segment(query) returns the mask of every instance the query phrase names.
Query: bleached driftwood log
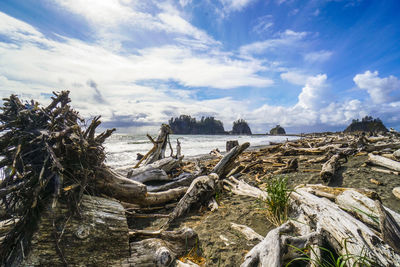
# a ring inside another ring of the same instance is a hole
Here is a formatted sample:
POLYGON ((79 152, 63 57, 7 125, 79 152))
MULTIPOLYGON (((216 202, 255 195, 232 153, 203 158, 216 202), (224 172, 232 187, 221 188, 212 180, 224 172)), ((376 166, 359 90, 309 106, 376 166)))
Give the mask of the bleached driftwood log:
POLYGON ((247 240, 252 241, 256 241, 256 240, 260 241, 263 240, 263 236, 262 236, 254 231, 254 230, 247 226, 238 224, 231 222, 231 228, 243 234, 247 240))
POLYGON ((207 176, 202 176, 195 179, 192 183, 183 197, 182 197, 177 205, 170 215, 167 225, 168 225, 176 219, 181 216, 185 213, 189 211, 193 206, 198 206, 206 204, 215 193, 216 186, 219 178, 215 173, 213 173, 207 176))
POLYGON ((339 159, 340 161, 341 155, 339 154, 335 154, 337 155, 332 156, 328 161, 323 164, 322 169, 320 175, 322 179, 325 183, 329 183, 332 177, 334 177, 335 174, 337 169, 339 168, 340 164, 339 159))
POLYGON ((394 153, 393 151, 393 155, 396 159, 400 159, 400 149, 396 150, 394 153))
MULTIPOLYGON (((377 230, 372 229, 362 222, 345 211, 338 205, 331 201, 325 198, 321 198, 312 194, 314 189, 303 187, 298 187, 290 196, 291 201, 290 205, 292 213, 289 217, 293 218, 297 221, 300 221, 300 215, 309 220, 306 224, 313 228, 306 239, 305 236, 295 237, 299 240, 309 240, 311 244, 313 234, 318 233, 314 238, 324 240, 335 250, 338 255, 352 255, 353 257, 348 261, 351 266, 357 259, 357 257, 365 256, 375 266, 397 266, 400 261, 400 255, 387 243, 381 238, 377 230)), ((278 232, 288 229, 288 224, 284 224, 269 235, 246 256, 243 266, 253 266, 258 263, 258 266, 280 266, 272 264, 282 264, 282 258, 278 259, 278 255, 282 256, 281 252, 284 248, 284 242, 276 237, 278 232), (269 242, 263 242, 268 236, 269 242), (264 260, 272 261, 264 264, 264 260), (263 256, 262 251, 264 251, 264 255, 268 255, 268 257, 263 256)), ((398 218, 400 215, 393 213, 385 208, 386 212, 394 218, 398 218)), ((343 190, 340 194, 330 194, 335 198, 343 193, 348 195, 347 190, 343 190)), ((369 205, 358 204, 356 208, 361 207, 365 212, 365 207, 369 205)), ((295 226, 297 230, 291 232, 292 235, 297 232, 299 226, 295 226)), ((354 203, 358 199, 352 199, 350 202, 354 203)), ((248 188, 252 187, 247 185, 248 188)))
POLYGON ((148 156, 145 162, 145 165, 147 165, 164 158, 167 145, 169 140, 169 136, 172 132, 168 124, 162 124, 159 133, 157 137, 154 141, 150 139, 153 143, 154 147, 154 151, 148 156))
POLYGON ((129 179, 137 181, 143 183, 151 181, 167 181, 172 179, 166 174, 173 169, 178 167, 182 161, 183 157, 182 156, 178 158, 169 157, 156 161, 152 163, 139 168, 135 168, 129 171, 127 176, 129 179))
POLYGON ((394 196, 398 198, 399 200, 400 198, 400 187, 397 187, 393 188, 392 192, 394 196))
POLYGON ((216 173, 219 177, 220 179, 224 179, 229 172, 235 167, 235 159, 246 149, 251 145, 247 142, 235 147, 226 154, 225 155, 214 168, 211 173, 216 173))
POLYGON ((130 231, 129 235, 135 239, 135 241, 130 243, 131 255, 129 259, 125 263, 131 266, 151 267, 155 266, 160 267, 169 267, 177 258, 182 256, 187 253, 195 246, 198 241, 197 233, 192 228, 183 228, 177 231, 158 231, 154 232, 142 231, 130 231))
POLYGON ((231 176, 223 181, 224 185, 224 189, 228 190, 238 195, 242 195, 254 197, 255 198, 266 199, 267 195, 267 193, 266 192, 255 187, 249 185, 243 181, 242 180, 238 180, 232 176, 231 176))
POLYGON ((389 169, 396 171, 400 171, 400 162, 395 161, 382 156, 374 155, 371 153, 369 154, 368 155, 368 162, 372 164, 388 168, 389 169))

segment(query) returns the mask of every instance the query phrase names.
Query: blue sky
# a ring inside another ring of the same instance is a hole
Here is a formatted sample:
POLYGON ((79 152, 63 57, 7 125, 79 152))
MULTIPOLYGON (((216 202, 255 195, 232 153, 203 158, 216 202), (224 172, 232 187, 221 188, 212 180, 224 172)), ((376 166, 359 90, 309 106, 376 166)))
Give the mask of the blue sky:
POLYGON ((291 132, 341 130, 353 119, 369 115, 381 118, 387 126, 400 130, 400 27, 400 1, 326 0, 301 1, 297 0, 182 0, 176 1, 91 0, 1 0, 0 5, 0 97, 6 97, 15 93, 26 99, 34 98, 46 104, 53 90, 71 90, 72 105, 88 118, 97 115, 103 115, 104 127, 118 127, 121 132, 152 131, 172 116, 187 114, 197 117, 213 116, 223 121, 226 130, 230 130, 233 121, 240 118, 247 119, 254 133, 264 133, 276 124, 281 124, 291 132))

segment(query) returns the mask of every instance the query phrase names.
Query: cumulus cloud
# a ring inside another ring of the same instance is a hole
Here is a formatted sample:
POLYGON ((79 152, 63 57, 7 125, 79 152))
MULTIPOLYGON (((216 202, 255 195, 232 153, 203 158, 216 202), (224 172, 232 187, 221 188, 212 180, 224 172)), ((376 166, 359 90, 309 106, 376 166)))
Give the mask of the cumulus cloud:
POLYGON ((317 110, 326 105, 326 101, 327 101, 326 97, 329 92, 327 91, 328 86, 326 83, 327 78, 327 74, 320 74, 316 76, 308 78, 305 85, 302 90, 298 97, 299 101, 298 101, 297 105, 305 109, 310 109, 317 110))
POLYGON ((280 76, 282 80, 285 80, 293 84, 298 85, 305 85, 306 82, 309 76, 299 72, 293 71, 290 71, 282 73, 281 72, 280 76))
POLYGON ((384 78, 380 78, 378 71, 371 72, 369 70, 362 74, 357 74, 353 79, 353 80, 359 88, 367 91, 373 103, 378 104, 392 102, 398 100, 400 96, 400 82, 398 78, 391 76, 384 78))

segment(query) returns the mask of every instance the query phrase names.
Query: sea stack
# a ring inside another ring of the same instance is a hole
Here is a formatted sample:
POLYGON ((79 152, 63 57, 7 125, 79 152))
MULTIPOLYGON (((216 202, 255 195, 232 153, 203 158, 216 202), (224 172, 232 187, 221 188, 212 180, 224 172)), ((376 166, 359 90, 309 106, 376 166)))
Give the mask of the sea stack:
POLYGON ((250 128, 246 121, 242 119, 236 120, 238 121, 233 122, 233 127, 231 133, 231 134, 244 135, 251 135, 252 133, 250 128))
POLYGON ((277 126, 275 127, 270 130, 270 134, 273 135, 282 135, 286 134, 285 129, 279 125, 275 125, 277 126))
POLYGON ((388 132, 388 130, 384 125, 380 119, 378 118, 375 119, 370 116, 366 116, 360 121, 357 119, 353 119, 351 124, 343 131, 347 133, 362 132, 379 133, 384 132, 388 132))

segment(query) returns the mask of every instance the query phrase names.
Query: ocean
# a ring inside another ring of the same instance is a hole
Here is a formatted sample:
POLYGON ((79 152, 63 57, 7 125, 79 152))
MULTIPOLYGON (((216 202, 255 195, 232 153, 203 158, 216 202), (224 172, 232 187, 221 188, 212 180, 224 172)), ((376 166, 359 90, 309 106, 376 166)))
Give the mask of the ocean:
MULTIPOLYGON (((291 136, 246 135, 170 135, 171 144, 175 155, 176 151, 176 141, 178 137, 181 144, 181 154, 185 156, 185 158, 191 158, 207 154, 212 150, 218 148, 221 152, 225 152, 226 148, 226 141, 231 140, 238 140, 239 144, 246 142, 250 142, 251 147, 265 146, 272 142, 282 142, 288 140, 294 140, 299 137, 291 136)), ((134 165, 136 162, 137 153, 145 154, 152 148, 152 144, 145 135, 134 135, 117 133, 108 138, 105 144, 106 153, 107 157, 106 161, 107 165, 113 168, 122 168, 134 165)), ((169 148, 167 148, 166 157, 170 154, 169 148)))

